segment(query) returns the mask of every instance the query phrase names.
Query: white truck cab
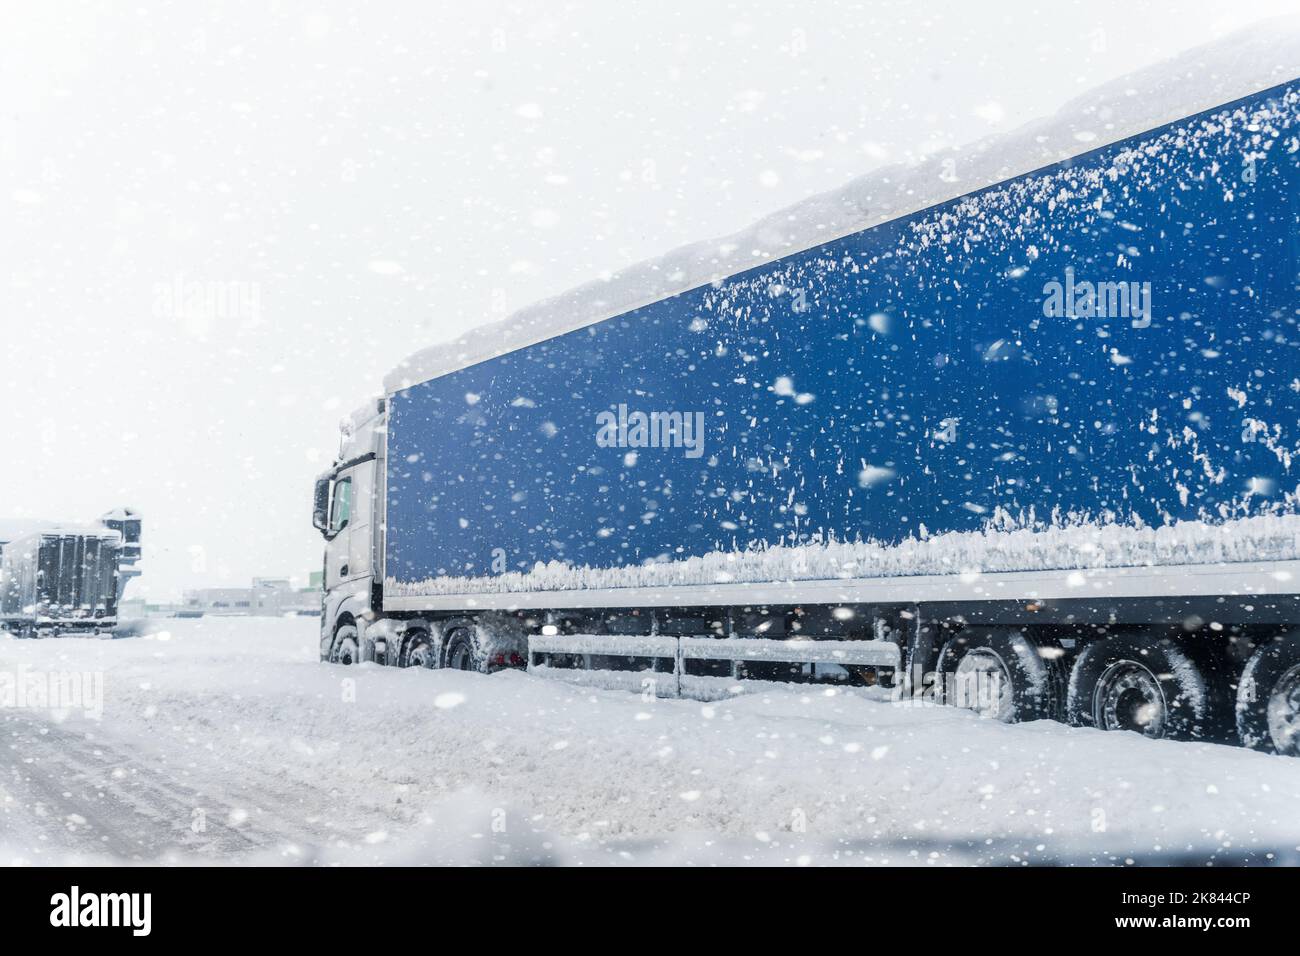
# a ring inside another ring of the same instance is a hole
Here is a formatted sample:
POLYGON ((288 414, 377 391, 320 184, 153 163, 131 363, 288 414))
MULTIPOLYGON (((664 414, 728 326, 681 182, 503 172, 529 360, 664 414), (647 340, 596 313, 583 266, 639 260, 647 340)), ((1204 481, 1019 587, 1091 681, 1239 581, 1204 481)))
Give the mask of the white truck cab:
POLYGON ((359 410, 342 423, 339 455, 334 466, 316 479, 312 522, 325 538, 323 573, 322 657, 352 664, 374 656, 362 638, 366 626, 378 614, 378 582, 382 581, 382 557, 381 536, 386 414, 385 403, 382 399, 359 410))

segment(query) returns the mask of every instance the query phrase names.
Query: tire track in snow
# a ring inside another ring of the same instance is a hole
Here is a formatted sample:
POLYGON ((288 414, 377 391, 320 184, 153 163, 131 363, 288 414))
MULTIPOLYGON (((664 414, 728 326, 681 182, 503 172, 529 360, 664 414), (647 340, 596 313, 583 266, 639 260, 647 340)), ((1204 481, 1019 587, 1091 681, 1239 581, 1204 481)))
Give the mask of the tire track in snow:
POLYGON ((0 751, 0 823, 7 843, 24 845, 36 856, 56 850, 75 853, 104 854, 131 861, 238 855, 291 846, 307 846, 329 842, 332 833, 284 812, 284 786, 273 775, 240 765, 229 784, 218 784, 212 776, 198 777, 156 753, 148 753, 108 738, 97 725, 92 736, 31 714, 9 714, 2 723, 7 741, 0 751))

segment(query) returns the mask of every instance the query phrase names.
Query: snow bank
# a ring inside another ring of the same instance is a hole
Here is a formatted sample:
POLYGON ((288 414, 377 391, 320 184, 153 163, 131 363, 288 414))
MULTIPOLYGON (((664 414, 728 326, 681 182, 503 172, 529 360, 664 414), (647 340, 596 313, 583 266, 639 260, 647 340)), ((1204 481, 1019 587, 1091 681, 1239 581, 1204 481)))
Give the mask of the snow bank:
POLYGON ((818 541, 792 546, 762 546, 734 551, 714 551, 697 557, 616 568, 576 567, 563 562, 538 563, 531 571, 472 577, 437 577, 409 583, 389 578, 385 585, 392 596, 423 596, 744 583, 841 580, 930 575, 1202 565, 1300 559, 1300 514, 1269 514, 1217 522, 1189 521, 1155 527, 1109 522, 1057 520, 1050 525, 1017 527, 1010 517, 1000 516, 978 531, 908 538, 896 545, 870 541, 818 541))
POLYGON ((1300 16, 1264 21, 1216 42, 1096 88, 1067 103, 1054 116, 961 149, 942 151, 917 164, 889 166, 775 213, 734 236, 693 244, 523 309, 501 321, 477 328, 455 342, 432 346, 408 357, 384 379, 385 391, 392 392, 599 321, 668 296, 720 280, 769 261, 905 215, 1300 77, 1300 16), (957 177, 945 174, 950 160, 957 177))
POLYGON ((948 865, 953 863, 1078 862, 1176 862, 1295 861, 1300 840, 1300 761, 1212 744, 1156 741, 1045 722, 1008 726, 956 709, 890 702, 870 691, 792 686, 710 704, 572 687, 514 672, 489 676, 448 671, 322 665, 316 661, 317 623, 304 618, 163 621, 166 632, 131 640, 0 641, 0 670, 93 669, 104 673, 104 713, 98 722, 70 714, 6 711, 7 791, 0 827, 0 861, 61 862, 91 854, 138 862, 297 864, 704 864, 711 863, 948 865))

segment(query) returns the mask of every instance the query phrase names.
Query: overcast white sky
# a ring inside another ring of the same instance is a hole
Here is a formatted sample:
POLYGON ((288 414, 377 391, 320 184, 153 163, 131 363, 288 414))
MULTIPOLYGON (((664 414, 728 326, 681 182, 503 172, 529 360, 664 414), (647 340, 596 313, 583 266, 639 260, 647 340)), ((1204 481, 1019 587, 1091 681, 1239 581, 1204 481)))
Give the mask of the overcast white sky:
POLYGON ((176 597, 184 587, 287 574, 303 578, 320 564, 320 541, 310 526, 310 484, 336 450, 338 418, 378 390, 383 373, 404 355, 524 304, 687 242, 733 231, 775 209, 882 165, 1046 115, 1081 90, 1295 6, 1294 2, 905 2, 402 3, 94 4, 3 0, 0 4, 0 448, 0 517, 88 518, 122 504, 145 512, 147 544, 144 584, 153 599, 176 597), (234 296, 210 316, 185 297, 219 289, 234 296))

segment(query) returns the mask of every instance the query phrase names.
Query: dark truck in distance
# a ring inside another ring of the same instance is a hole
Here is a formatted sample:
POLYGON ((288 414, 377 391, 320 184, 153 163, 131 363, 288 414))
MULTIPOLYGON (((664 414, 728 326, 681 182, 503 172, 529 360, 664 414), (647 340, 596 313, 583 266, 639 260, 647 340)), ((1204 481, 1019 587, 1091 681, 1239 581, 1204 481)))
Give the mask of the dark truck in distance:
POLYGON ((119 602, 126 582, 140 573, 141 517, 129 509, 118 509, 105 515, 97 525, 76 525, 45 522, 23 522, 0 528, 0 628, 22 638, 111 631, 117 624, 119 602))
MULTIPOLYGON (((1157 737, 1232 740, 1286 754, 1300 753, 1300 369, 1300 84, 1290 82, 1128 120, 1108 144, 1086 149, 1066 126, 1067 158, 1043 166, 1032 130, 980 188, 900 199, 881 215, 882 180, 866 205, 874 222, 714 277, 669 265, 652 271, 679 285, 642 296, 604 287, 480 338, 411 360, 385 383, 386 395, 347 422, 337 464, 317 481, 315 522, 326 538, 321 659, 489 670, 525 659, 536 674, 666 695, 726 696, 763 681, 886 681, 939 702, 966 704, 1007 722, 1046 718, 1157 737)), ((733 246, 769 250, 761 229, 733 246)))

